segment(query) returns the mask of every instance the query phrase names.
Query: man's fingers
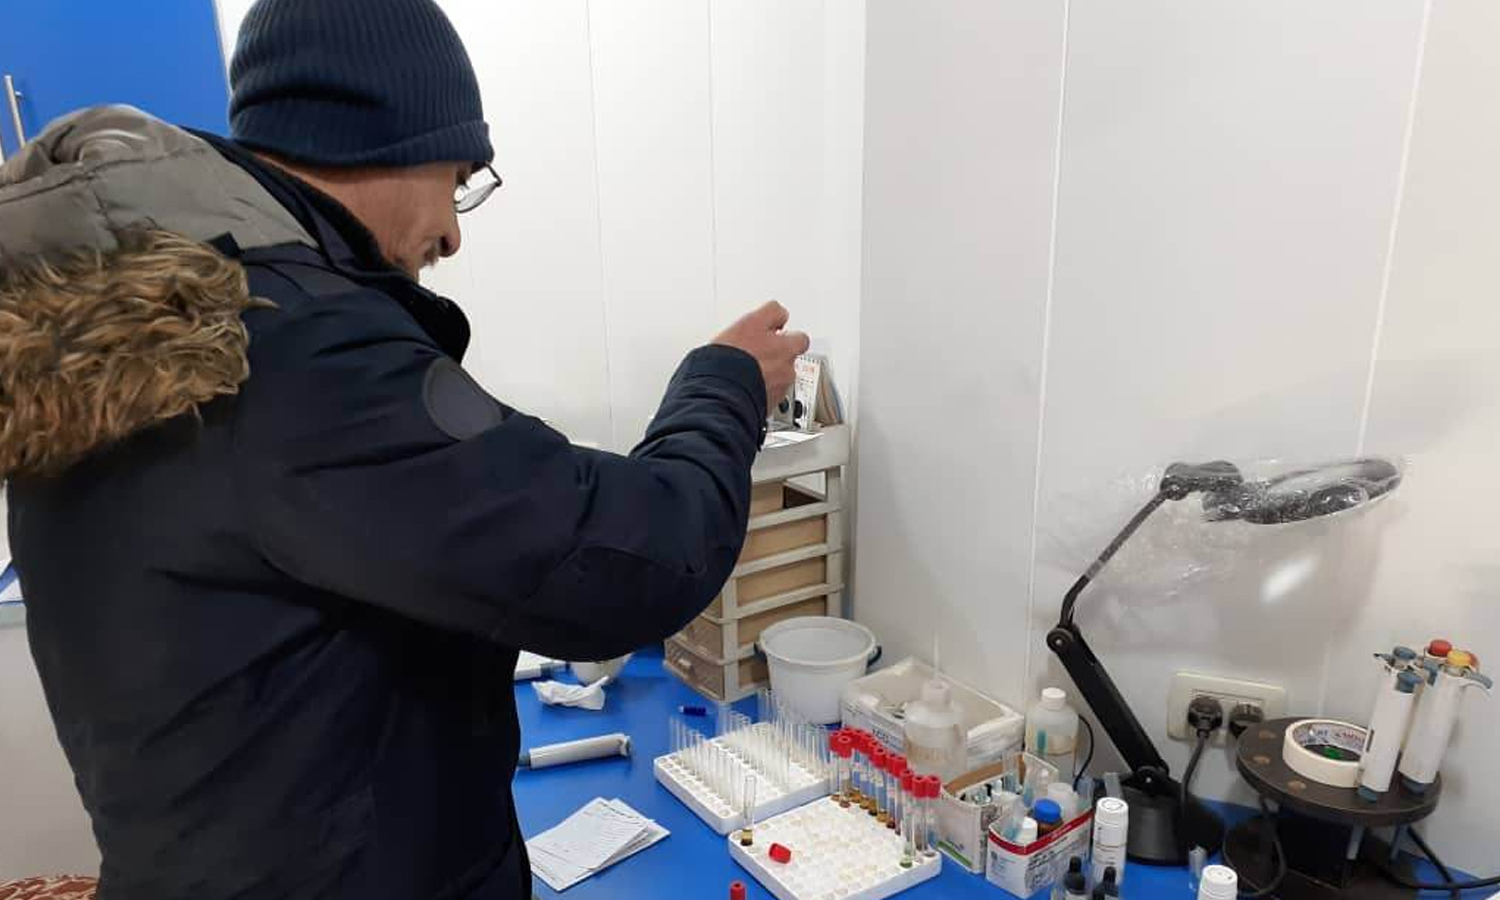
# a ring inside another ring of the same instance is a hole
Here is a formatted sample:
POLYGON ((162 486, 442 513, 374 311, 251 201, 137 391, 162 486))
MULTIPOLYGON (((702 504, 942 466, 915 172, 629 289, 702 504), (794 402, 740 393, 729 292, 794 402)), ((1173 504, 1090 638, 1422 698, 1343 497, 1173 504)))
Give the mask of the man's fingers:
POLYGON ((795 356, 799 356, 807 352, 810 346, 810 339, 806 333, 794 331, 782 333, 781 337, 791 353, 795 356))
POLYGON ((773 300, 765 304, 756 311, 756 318, 770 331, 778 331, 784 327, 789 320, 789 311, 778 302, 773 300))

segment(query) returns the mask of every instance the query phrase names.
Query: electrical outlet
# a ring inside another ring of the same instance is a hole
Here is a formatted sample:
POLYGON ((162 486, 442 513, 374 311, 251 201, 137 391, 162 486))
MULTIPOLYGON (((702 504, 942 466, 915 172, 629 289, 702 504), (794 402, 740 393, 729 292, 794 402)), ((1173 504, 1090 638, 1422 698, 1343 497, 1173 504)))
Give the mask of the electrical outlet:
POLYGON ((1208 696, 1218 700, 1223 708, 1226 726, 1219 729, 1211 739, 1213 743, 1222 744, 1227 741, 1227 722, 1235 706, 1244 702, 1259 706, 1266 721, 1285 716, 1286 696, 1285 688, 1265 683, 1184 672, 1174 674, 1169 693, 1167 707, 1169 737, 1181 740, 1195 739, 1187 722, 1187 707, 1196 696, 1208 696))

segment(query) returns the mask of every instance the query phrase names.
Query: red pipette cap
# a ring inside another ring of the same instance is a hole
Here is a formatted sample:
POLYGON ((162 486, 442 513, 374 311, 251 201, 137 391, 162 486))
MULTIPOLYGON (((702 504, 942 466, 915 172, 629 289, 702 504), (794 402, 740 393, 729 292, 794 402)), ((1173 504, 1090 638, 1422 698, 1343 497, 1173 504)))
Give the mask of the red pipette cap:
POLYGON ((917 791, 917 776, 909 770, 901 774, 901 782, 902 790, 915 798, 919 798, 917 791))
POLYGON ((792 853, 790 849, 778 843, 772 843, 769 849, 769 857, 779 863, 785 864, 791 861, 792 853))
POLYGON ((740 881, 732 881, 729 886, 729 900, 746 900, 747 893, 745 884, 740 881))
POLYGON ((831 741, 833 753, 841 758, 846 759, 850 758, 854 749, 854 742, 852 736, 845 734, 840 734, 836 736, 836 740, 831 741))

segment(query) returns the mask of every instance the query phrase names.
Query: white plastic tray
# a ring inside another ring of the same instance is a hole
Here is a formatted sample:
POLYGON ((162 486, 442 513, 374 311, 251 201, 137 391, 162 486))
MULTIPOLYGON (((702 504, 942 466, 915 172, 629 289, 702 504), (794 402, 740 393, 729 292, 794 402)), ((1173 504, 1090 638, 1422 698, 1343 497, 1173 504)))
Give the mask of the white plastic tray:
POLYGON ((826 797, 756 824, 752 846, 742 847, 736 834, 727 837, 731 857, 780 900, 881 900, 938 875, 942 864, 940 853, 915 859, 908 869, 900 865, 903 852, 902 838, 857 807, 840 807, 836 801, 826 797), (791 849, 792 857, 788 863, 778 863, 768 856, 773 842, 791 849))
MULTIPOLYGON (((696 777, 681 761, 676 754, 668 754, 654 759, 653 770, 657 781, 687 806, 720 835, 744 826, 743 812, 696 777)), ((757 822, 827 795, 829 791, 828 779, 816 777, 806 769, 794 763, 790 768, 789 778, 792 790, 788 790, 743 764, 737 779, 753 773, 757 785, 755 815, 757 822)), ((719 738, 712 741, 726 747, 719 738)))

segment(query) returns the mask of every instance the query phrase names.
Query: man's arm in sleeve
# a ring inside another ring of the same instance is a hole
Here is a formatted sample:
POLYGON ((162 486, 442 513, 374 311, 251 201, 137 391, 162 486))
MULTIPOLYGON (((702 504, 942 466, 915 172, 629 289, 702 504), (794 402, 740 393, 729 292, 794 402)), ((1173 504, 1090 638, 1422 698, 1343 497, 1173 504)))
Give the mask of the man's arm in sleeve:
POLYGON ((243 389, 236 438, 244 497, 263 553, 277 567, 305 584, 428 623, 564 658, 607 658, 667 636, 704 609, 726 580, 744 542, 753 458, 764 435, 765 385, 757 362, 741 350, 716 345, 697 349, 681 364, 643 441, 628 457, 576 447, 553 429, 490 398, 454 362, 439 352, 398 306, 361 290, 282 310, 261 310, 252 347, 252 376, 243 389))

